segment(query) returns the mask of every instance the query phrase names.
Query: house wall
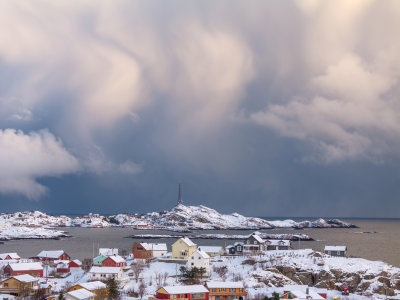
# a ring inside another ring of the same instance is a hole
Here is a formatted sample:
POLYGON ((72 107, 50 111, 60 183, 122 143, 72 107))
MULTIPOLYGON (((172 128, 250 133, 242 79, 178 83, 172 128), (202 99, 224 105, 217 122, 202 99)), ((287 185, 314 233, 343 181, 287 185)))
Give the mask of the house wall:
POLYGON ((193 267, 200 268, 205 268, 207 277, 210 273, 210 259, 208 258, 204 258, 196 252, 195 253, 191 255, 188 259, 187 264, 187 268, 190 269, 195 268, 193 267))
POLYGON ((133 249, 133 254, 134 258, 144 259, 148 259, 151 258, 151 251, 146 250, 143 248, 141 244, 134 244, 133 249))
POLYGON ((13 278, 11 278, 9 279, 5 280, 1 283, 0 288, 0 293, 7 293, 15 295, 18 295, 21 290, 21 285, 24 285, 26 289, 27 288, 31 289, 35 286, 37 286, 37 282, 35 282, 23 283, 13 278))
POLYGON ((4 273, 8 275, 9 276, 15 276, 19 275, 28 274, 35 277, 43 277, 43 270, 28 270, 14 271, 11 269, 12 268, 8 266, 4 268, 4 273))
POLYGON ((187 259, 193 253, 194 253, 197 248, 197 246, 189 246, 184 242, 180 239, 179 240, 175 242, 172 246, 172 258, 183 259, 187 259))

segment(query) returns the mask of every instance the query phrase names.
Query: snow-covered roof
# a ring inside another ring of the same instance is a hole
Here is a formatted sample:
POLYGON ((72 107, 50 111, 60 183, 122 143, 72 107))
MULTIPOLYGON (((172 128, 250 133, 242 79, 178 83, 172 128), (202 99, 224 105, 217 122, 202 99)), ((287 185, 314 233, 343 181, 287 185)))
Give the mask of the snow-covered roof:
POLYGON ((73 262, 80 266, 82 265, 82 262, 80 260, 76 259, 74 260, 73 261, 73 262))
POLYGON ((206 253, 206 252, 199 248, 197 248, 195 252, 196 253, 197 253, 202 257, 206 259, 211 257, 206 253))
POLYGON ((116 248, 99 248, 99 255, 111 256, 112 255, 118 255, 118 249, 116 248))
POLYGON ((264 241, 261 237, 256 234, 252 234, 252 237, 260 243, 264 243, 264 241))
POLYGON ((64 254, 64 250, 52 250, 48 251, 46 250, 42 250, 37 256, 37 257, 42 258, 54 258, 54 259, 58 258, 62 255, 64 254))
POLYGON ((104 267, 92 266, 89 272, 90 273, 94 273, 111 274, 118 274, 120 272, 121 268, 119 267, 104 267))
POLYGON ((302 291, 295 290, 289 292, 294 295, 296 299, 302 300, 305 299, 322 300, 326 299, 314 291, 313 290, 309 290, 308 293, 302 291))
POLYGON ((233 282, 227 281, 229 282, 215 281, 209 281, 206 283, 208 288, 244 288, 244 287, 242 282, 233 282))
POLYGON ((220 253, 223 248, 224 247, 218 246, 199 246, 199 250, 200 249, 206 252, 207 253, 220 253))
POLYGON ((190 238, 184 237, 180 239, 185 242, 188 246, 196 246, 196 244, 189 239, 190 238))
POLYGON ((347 247, 345 246, 325 246, 325 251, 346 251, 347 249, 347 247))
POLYGON ((21 282, 31 282, 38 281, 38 279, 36 279, 36 278, 32 276, 27 274, 22 274, 24 275, 19 275, 11 277, 21 282))
POLYGON ((78 299, 82 300, 91 298, 96 296, 95 294, 85 289, 81 289, 73 291, 67 293, 67 295, 69 295, 77 299, 78 299))
POLYGON ((166 292, 170 294, 179 294, 198 293, 208 293, 209 291, 202 285, 181 285, 177 286, 171 286, 163 287, 166 292))
POLYGON ((20 256, 16 253, 1 253, 0 255, 0 259, 3 260, 7 258, 8 256, 12 259, 20 259, 20 256))
POLYGON ((91 291, 100 289, 104 289, 106 288, 106 284, 100 281, 94 281, 90 282, 80 283, 79 285, 86 289, 91 291))
POLYGON ((265 243, 266 245, 279 246, 290 246, 290 241, 288 240, 266 240, 265 243))
POLYGON ((140 243, 143 247, 144 249, 150 251, 148 250, 159 251, 167 251, 167 245, 164 243, 140 243))
POLYGON ((41 263, 37 262, 33 262, 31 263, 15 263, 9 264, 12 270, 16 271, 33 270, 43 270, 41 263))
POLYGON ((126 262, 124 258, 118 255, 113 255, 108 257, 114 261, 114 262, 118 263, 122 263, 126 262))

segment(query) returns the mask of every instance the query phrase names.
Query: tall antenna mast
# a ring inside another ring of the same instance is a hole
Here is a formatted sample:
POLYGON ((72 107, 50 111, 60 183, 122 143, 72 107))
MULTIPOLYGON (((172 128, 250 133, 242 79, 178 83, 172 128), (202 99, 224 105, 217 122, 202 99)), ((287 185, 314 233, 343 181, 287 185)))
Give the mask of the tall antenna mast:
POLYGON ((181 185, 179 182, 178 200, 177 205, 183 204, 182 199, 181 185))

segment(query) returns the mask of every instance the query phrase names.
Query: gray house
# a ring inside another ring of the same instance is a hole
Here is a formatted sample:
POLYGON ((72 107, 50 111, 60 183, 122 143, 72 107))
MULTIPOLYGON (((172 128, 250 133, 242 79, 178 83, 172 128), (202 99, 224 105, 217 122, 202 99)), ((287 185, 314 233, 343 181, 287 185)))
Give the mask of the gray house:
POLYGON ((345 246, 325 246, 324 253, 328 255, 334 256, 345 257, 347 254, 347 247, 345 246))
POLYGON ((265 241, 259 236, 255 234, 251 234, 244 242, 243 249, 243 254, 250 254, 262 252, 265 250, 266 250, 265 245, 265 241))
POLYGON ((241 242, 237 242, 233 245, 230 245, 226 247, 226 250, 227 254, 236 255, 242 255, 243 253, 243 243, 241 242))

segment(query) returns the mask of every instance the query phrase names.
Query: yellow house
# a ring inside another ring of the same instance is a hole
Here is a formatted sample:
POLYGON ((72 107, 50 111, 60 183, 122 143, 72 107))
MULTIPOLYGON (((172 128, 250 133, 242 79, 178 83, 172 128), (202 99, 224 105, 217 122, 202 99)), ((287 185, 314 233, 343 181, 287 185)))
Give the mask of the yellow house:
POLYGON ((90 282, 82 283, 69 287, 68 292, 75 291, 75 290, 84 289, 95 294, 95 299, 106 299, 107 297, 108 291, 105 283, 104 283, 100 281, 94 281, 90 282))
POLYGON ((31 276, 32 275, 24 274, 22 275, 14 276, 7 279, 1 282, 0 287, 0 293, 5 293, 17 296, 21 296, 23 297, 33 295, 38 287, 38 279, 31 276))
POLYGON ((186 259, 196 251, 197 247, 198 246, 194 243, 188 238, 184 237, 179 239, 174 243, 172 245, 172 258, 179 259, 186 259))

